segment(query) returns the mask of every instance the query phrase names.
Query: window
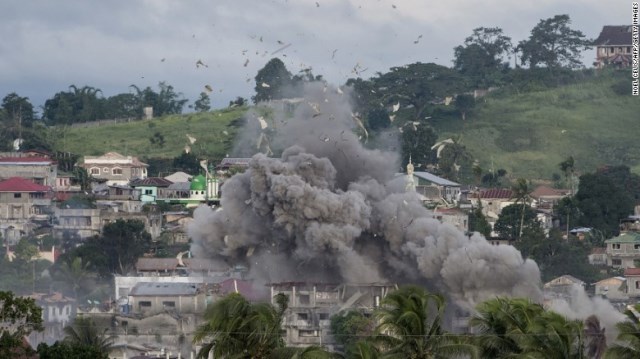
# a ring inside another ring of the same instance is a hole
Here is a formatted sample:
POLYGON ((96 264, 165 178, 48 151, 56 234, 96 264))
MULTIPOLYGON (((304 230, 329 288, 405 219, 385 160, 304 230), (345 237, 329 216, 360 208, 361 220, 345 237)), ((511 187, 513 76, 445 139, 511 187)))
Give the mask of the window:
POLYGON ((310 330, 300 330, 299 333, 299 337, 317 337, 318 335, 318 331, 310 330))
POLYGON ((635 287, 636 289, 640 289, 640 281, 636 281, 635 283, 635 287))
POLYGON ((14 193, 14 198, 21 198, 21 195, 23 194, 19 193, 14 193))
POLYGON ((90 169, 90 174, 93 175, 99 175, 100 173, 100 169, 95 167, 90 169))
POLYGON ((319 320, 328 320, 329 318, 329 314, 327 313, 319 313, 319 320))
POLYGON ((631 47, 627 47, 626 50, 627 53, 631 53, 631 47))
POLYGON ((115 175, 122 175, 123 173, 122 169, 120 168, 113 168, 112 170, 112 174, 115 175))
POLYGON ((152 190, 150 189, 145 189, 145 193, 143 194, 148 195, 152 195, 152 190))
POLYGON ((310 303, 310 295, 308 294, 301 294, 299 298, 299 303, 302 305, 309 305, 310 303))
POLYGON ((612 243, 612 248, 615 249, 620 249, 620 244, 618 243, 614 243, 613 245, 612 243))
POLYGON ((634 244, 634 249, 636 250, 640 249, 640 244, 634 244))
POLYGON ((622 263, 621 259, 612 259, 612 265, 615 266, 621 266, 622 264, 622 263))
POLYGON ((151 302, 149 301, 140 301, 139 304, 140 309, 146 308, 150 308, 151 306, 151 302))
POLYGON ((298 319, 301 320, 308 320, 308 314, 306 313, 298 313, 297 316, 298 319))
POLYGON ((171 309, 175 308, 175 301, 163 301, 162 304, 165 309, 171 309))

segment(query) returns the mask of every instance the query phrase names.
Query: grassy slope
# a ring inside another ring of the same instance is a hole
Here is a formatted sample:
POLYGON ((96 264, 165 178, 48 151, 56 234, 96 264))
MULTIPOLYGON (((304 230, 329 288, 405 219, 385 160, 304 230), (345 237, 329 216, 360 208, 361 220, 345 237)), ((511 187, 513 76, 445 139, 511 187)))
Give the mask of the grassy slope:
POLYGON ((487 170, 493 165, 495 169, 504 168, 514 177, 548 179, 555 173, 561 173, 557 165, 569 156, 575 156, 577 171, 587 172, 605 164, 625 164, 640 174, 640 130, 637 123, 640 118, 640 97, 615 95, 610 86, 620 80, 619 76, 606 75, 590 79, 582 83, 544 91, 514 95, 492 95, 481 101, 474 113, 468 116, 466 124, 456 121, 442 121, 434 125, 442 139, 462 133, 462 142, 480 162, 481 167, 487 170))
POLYGON ((57 150, 66 151, 83 155, 100 155, 106 152, 111 151, 148 158, 154 157, 163 158, 173 158, 180 155, 188 141, 186 134, 190 134, 198 140, 191 146, 195 153, 212 158, 222 158, 229 150, 236 132, 236 126, 231 125, 232 121, 242 117, 246 109, 217 110, 209 113, 197 113, 182 115, 175 115, 135 122, 84 128, 71 128, 66 131, 64 138, 57 141, 57 150), (161 147, 151 144, 150 139, 157 131, 164 136, 165 144, 161 147))

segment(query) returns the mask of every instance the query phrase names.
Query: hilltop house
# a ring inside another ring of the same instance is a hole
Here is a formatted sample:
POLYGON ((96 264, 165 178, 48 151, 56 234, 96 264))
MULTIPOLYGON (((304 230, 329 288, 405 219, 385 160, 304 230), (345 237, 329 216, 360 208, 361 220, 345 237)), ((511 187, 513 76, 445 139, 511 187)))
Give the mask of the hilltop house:
POLYGON ((23 178, 17 177, 13 177, 0 182, 0 229, 2 229, 2 236, 8 240, 10 244, 15 244, 23 235, 28 234, 38 226, 36 222, 49 223, 49 212, 51 204, 52 191, 50 187, 38 184, 23 178))
POLYGON ((139 161, 137 157, 128 156, 124 156, 116 152, 109 152, 101 156, 85 156, 83 160, 77 165, 87 170, 87 171, 93 178, 106 180, 108 185, 118 184, 119 185, 127 185, 132 179, 143 179, 147 177, 147 170, 148 164, 139 161))
POLYGON ((630 67, 632 60, 632 37, 631 26, 627 25, 622 25, 614 26, 609 25, 604 26, 599 36, 594 42, 596 46, 596 61, 592 64, 597 68, 602 68, 606 66, 614 66, 620 68, 630 67))
POLYGON ((607 258, 607 265, 616 268, 636 268, 636 261, 640 260, 640 233, 636 232, 623 232, 618 236, 605 241, 607 258))
POLYGON ((166 189, 173 183, 165 178, 157 177, 148 177, 148 178, 133 180, 130 185, 135 189, 140 191, 140 201, 145 204, 150 203, 155 203, 157 198, 165 198, 167 195, 161 191, 164 189, 166 189))

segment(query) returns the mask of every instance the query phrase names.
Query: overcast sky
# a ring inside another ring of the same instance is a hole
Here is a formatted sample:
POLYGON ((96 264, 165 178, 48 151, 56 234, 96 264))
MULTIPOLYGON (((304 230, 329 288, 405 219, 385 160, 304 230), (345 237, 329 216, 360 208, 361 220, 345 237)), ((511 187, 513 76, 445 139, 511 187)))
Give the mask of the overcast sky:
MULTIPOLYGON (((541 20, 560 14, 569 14, 573 28, 580 30, 589 38, 597 37, 603 25, 629 24, 631 20, 631 1, 567 0, 514 1, 508 0, 463 1, 459 0, 304 0, 127 0, 115 1, 63 0, 47 1, 7 0, 0 3, 0 98, 11 92, 29 97, 35 106, 40 106, 57 92, 67 90, 70 84, 100 88, 105 96, 130 91, 129 85, 157 87, 158 81, 167 81, 193 103, 206 84, 213 88, 211 95, 214 107, 222 107, 237 96, 249 97, 254 94, 254 76, 272 57, 279 56, 292 74, 310 66, 314 74, 321 74, 331 83, 339 85, 355 75, 352 71, 358 65, 361 77, 368 78, 391 67, 418 62, 452 66, 453 48, 462 43, 475 27, 500 27, 515 43, 528 37, 531 29, 541 20), (209 67, 195 66, 199 59, 209 67)), ((590 67, 595 55, 593 51, 585 53, 583 62, 590 67)))

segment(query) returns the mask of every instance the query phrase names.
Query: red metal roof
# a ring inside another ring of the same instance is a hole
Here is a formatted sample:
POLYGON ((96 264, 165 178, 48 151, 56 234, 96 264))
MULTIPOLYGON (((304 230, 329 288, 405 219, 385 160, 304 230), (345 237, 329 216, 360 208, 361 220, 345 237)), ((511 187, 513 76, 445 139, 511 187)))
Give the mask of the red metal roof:
POLYGON ((0 182, 0 192, 47 192, 51 190, 51 188, 47 186, 40 185, 28 180, 21 177, 12 177, 8 179, 0 182))
POLYGON ((487 189, 485 190, 481 190, 480 193, 480 198, 487 199, 511 199, 512 197, 512 191, 509 189, 487 189))
POLYGON ((626 268, 624 272, 624 276, 640 276, 640 268, 626 268))

